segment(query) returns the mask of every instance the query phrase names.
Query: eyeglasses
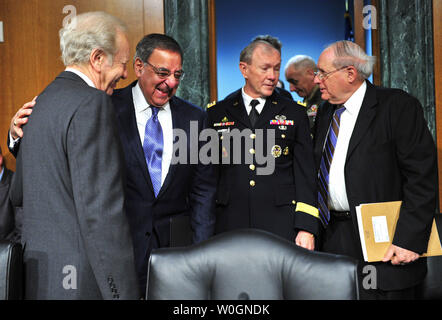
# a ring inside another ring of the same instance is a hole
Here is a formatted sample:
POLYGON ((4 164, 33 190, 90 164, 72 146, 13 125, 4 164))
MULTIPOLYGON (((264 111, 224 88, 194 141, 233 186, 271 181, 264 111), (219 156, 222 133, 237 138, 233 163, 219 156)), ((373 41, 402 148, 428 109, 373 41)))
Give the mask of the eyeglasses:
MULTIPOLYGON (((147 64, 152 67, 154 71, 158 76, 159 78, 164 79, 168 78, 172 73, 171 71, 165 68, 158 68, 146 61, 145 64, 147 64)), ((183 70, 178 70, 173 73, 175 79, 177 80, 181 80, 183 79, 185 74, 183 70)))
POLYGON ((344 66, 342 67, 329 72, 325 72, 319 71, 314 72, 314 75, 318 77, 320 79, 318 80, 323 80, 327 78, 332 74, 336 72, 344 69, 348 67, 349 66, 344 66))

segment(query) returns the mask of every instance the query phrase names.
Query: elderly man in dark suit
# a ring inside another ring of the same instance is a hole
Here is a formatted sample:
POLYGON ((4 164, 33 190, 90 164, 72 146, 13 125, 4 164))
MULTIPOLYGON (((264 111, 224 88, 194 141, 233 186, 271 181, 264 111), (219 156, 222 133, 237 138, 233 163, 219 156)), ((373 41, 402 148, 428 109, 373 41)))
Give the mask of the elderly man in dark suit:
POLYGON ((423 115, 422 108, 418 100, 401 90, 373 86, 367 79, 371 74, 374 62, 357 44, 347 41, 340 41, 326 48, 320 56, 315 81, 319 86, 323 99, 328 101, 320 109, 316 119, 315 148, 315 160, 318 168, 319 200, 320 216, 325 229, 322 239, 322 251, 352 256, 360 261, 361 267, 365 266, 359 236, 355 208, 359 204, 402 200, 402 204, 392 243, 386 253, 382 262, 372 264, 376 271, 376 287, 365 288, 362 282, 360 289, 361 299, 407 299, 415 297, 415 288, 423 279, 426 273, 426 259, 419 259, 419 255, 426 251, 436 204, 437 186, 436 149, 423 115))
POLYGON ((245 79, 245 86, 231 94, 225 99, 208 107, 209 125, 219 133, 220 163, 217 167, 218 177, 216 231, 218 233, 240 228, 257 228, 271 232, 308 249, 314 249, 315 239, 320 227, 318 216, 312 142, 305 108, 274 91, 279 77, 281 62, 281 45, 278 39, 270 36, 258 36, 240 54, 240 69, 245 79), (274 164, 272 172, 261 171, 272 163, 274 164), (240 151, 234 147, 235 140, 241 143, 240 151), (266 164, 257 158, 263 154, 267 160, 266 164), (234 132, 241 132, 244 136, 238 137, 234 132), (263 132, 263 137, 259 140, 259 132, 263 132), (231 141, 230 148, 226 144, 227 140, 231 141), (273 142, 270 136, 274 133, 273 142))
MULTIPOLYGON (((26 124, 18 153, 16 173, 14 177, 10 195, 14 205, 23 205, 23 222, 22 241, 25 247, 24 258, 26 277, 25 299, 135 299, 140 297, 137 285, 132 242, 124 209, 124 191, 123 186, 124 161, 111 101, 108 95, 112 93, 118 80, 127 76, 126 64, 129 60, 129 45, 124 24, 115 18, 102 12, 80 14, 59 33, 63 61, 67 68, 38 96, 32 114, 26 124)), ((18 117, 14 116, 13 125, 17 125, 18 117)))

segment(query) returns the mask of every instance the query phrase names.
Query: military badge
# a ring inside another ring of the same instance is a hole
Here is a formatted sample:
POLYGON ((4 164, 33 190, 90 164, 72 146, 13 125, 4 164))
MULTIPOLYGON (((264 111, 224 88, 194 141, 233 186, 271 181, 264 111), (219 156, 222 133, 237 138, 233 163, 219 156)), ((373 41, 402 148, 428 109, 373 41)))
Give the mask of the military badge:
POLYGON ((307 114, 307 115, 311 117, 312 116, 316 116, 318 107, 316 106, 318 105, 313 105, 308 109, 307 114))
POLYGON ((278 145, 274 145, 271 150, 271 153, 274 158, 277 158, 281 156, 282 151, 280 146, 278 145))
POLYGON ((222 157, 224 158, 228 157, 228 153, 225 147, 223 145, 222 150, 222 157))
POLYGON ((287 156, 289 153, 289 147, 285 147, 283 151, 283 155, 287 156))

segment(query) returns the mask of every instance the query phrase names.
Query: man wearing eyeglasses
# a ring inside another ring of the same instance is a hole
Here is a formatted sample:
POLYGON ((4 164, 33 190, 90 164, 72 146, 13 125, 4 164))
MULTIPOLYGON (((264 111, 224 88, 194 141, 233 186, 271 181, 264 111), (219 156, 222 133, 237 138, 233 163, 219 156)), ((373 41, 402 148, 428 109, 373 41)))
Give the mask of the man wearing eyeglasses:
POLYGON ((321 251, 352 256, 360 261, 360 299, 412 299, 416 297, 416 287, 423 279, 426 273, 426 261, 418 256, 426 251, 436 204, 437 184, 436 149, 423 115, 422 108, 418 100, 401 90, 375 87, 367 79, 372 72, 375 59, 367 55, 356 43, 340 40, 324 50, 318 61, 318 71, 315 75, 315 83, 319 85, 323 100, 329 101, 322 105, 317 115, 314 152, 318 173, 318 201, 321 220, 324 228, 321 251), (394 235, 382 262, 370 263, 376 269, 375 285, 364 286, 364 263, 356 218, 355 207, 361 204, 400 200, 402 204, 394 235))
POLYGON ((112 100, 117 113, 120 136, 123 146, 126 162, 126 205, 132 232, 136 260, 141 290, 145 291, 148 258, 151 250, 155 248, 186 245, 207 239, 214 233, 214 197, 216 184, 211 165, 189 164, 190 144, 186 142, 187 163, 175 163, 174 138, 174 130, 182 129, 189 138, 191 122, 197 124, 199 132, 205 127, 206 113, 200 108, 175 96, 178 87, 184 76, 184 72, 182 68, 183 56, 180 46, 173 38, 162 34, 148 34, 137 44, 133 67, 138 80, 125 88, 116 90, 112 96, 112 100), (155 117, 158 127, 152 121, 155 117))

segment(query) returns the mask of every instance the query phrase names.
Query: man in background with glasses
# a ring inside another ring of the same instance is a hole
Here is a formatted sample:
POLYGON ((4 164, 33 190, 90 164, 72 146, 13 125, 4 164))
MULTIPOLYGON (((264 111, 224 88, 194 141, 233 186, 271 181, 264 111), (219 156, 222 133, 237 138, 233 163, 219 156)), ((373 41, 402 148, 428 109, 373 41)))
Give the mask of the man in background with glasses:
POLYGON ((317 71, 317 67, 315 61, 310 57, 306 55, 296 55, 289 59, 285 67, 285 76, 290 85, 289 89, 292 92, 296 92, 300 97, 304 98, 303 100, 309 120, 312 136, 313 138, 314 123, 318 108, 323 101, 321 98, 321 93, 317 84, 314 83, 315 72, 317 71))
POLYGON ((126 207, 134 242, 135 256, 141 290, 145 292, 148 259, 151 250, 156 248, 187 245, 208 239, 214 233, 214 199, 216 184, 211 165, 204 165, 200 163, 190 164, 190 145, 187 140, 185 147, 187 151, 187 163, 174 164, 173 158, 177 155, 174 149, 174 130, 181 128, 189 138, 191 122, 198 125, 198 133, 205 128, 206 114, 202 109, 175 96, 178 87, 184 76, 182 51, 178 43, 171 37, 161 34, 148 34, 137 44, 133 67, 138 80, 125 88, 116 90, 112 97, 113 104, 117 113, 120 137, 122 142, 126 161, 126 207))
POLYGON ((324 228, 321 251, 352 256, 360 261, 360 299, 412 299, 416 297, 416 287, 423 279, 426 273, 426 261, 418 256, 426 251, 436 204, 437 185, 436 148, 424 118, 421 105, 418 100, 401 90, 375 87, 367 79, 372 72, 375 58, 367 55, 356 43, 340 40, 324 50, 318 61, 318 70, 315 74, 315 83, 319 85, 324 103, 317 114, 314 151, 318 174, 318 201, 321 220, 324 228), (364 288, 362 269, 365 265, 359 237, 355 207, 361 204, 402 200, 402 205, 392 242, 382 262, 370 263, 376 270, 376 287, 364 288))

